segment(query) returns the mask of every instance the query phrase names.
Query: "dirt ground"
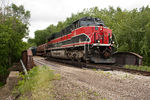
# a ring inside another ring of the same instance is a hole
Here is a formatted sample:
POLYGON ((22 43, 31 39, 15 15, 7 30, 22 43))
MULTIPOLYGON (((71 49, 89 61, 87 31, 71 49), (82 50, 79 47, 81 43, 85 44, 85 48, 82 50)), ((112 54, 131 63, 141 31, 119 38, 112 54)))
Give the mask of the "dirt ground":
POLYGON ((79 100, 77 99, 84 100, 150 100, 150 77, 138 75, 135 75, 128 73, 117 71, 103 71, 99 70, 85 69, 77 68, 63 64, 57 64, 56 62, 52 62, 44 60, 44 58, 38 57, 34 57, 35 62, 36 60, 35 64, 40 65, 46 65, 51 67, 51 69, 55 70, 55 72, 60 74, 62 78, 61 79, 61 80, 54 81, 54 89, 55 99, 58 100, 79 100))

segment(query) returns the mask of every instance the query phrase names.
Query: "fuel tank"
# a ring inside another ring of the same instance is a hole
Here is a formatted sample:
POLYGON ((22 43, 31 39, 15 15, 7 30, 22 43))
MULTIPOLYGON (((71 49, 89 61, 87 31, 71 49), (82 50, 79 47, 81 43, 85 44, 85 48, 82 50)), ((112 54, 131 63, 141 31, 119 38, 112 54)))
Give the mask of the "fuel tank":
POLYGON ((58 50, 54 51, 51 51, 51 56, 55 58, 68 59, 69 59, 67 55, 65 50, 58 50))

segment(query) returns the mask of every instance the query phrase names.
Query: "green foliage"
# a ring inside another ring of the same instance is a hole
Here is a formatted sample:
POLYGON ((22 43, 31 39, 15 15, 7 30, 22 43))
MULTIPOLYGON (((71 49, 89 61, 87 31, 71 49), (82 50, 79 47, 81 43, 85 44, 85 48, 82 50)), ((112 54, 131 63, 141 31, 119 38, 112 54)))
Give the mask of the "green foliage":
POLYGON ((35 67, 30 70, 27 75, 23 75, 21 73, 20 76, 24 79, 20 81, 19 82, 17 87, 17 91, 19 91, 19 93, 24 94, 27 92, 30 93, 32 92, 33 94, 31 95, 34 95, 35 90, 36 91, 36 95, 39 90, 41 93, 42 89, 42 88, 46 87, 44 86, 49 87, 46 85, 49 85, 52 89, 51 85, 50 81, 51 83, 51 81, 56 79, 60 79, 60 75, 56 74, 54 74, 53 69, 52 71, 49 67, 45 66, 38 66, 40 67, 35 67))
POLYGON ((7 71, 8 66, 0 66, 1 71, 0 69, 0 75, 3 76, 7 75, 8 73, 8 69, 7 71))
POLYGON ((28 40, 28 45, 29 43, 30 47, 35 46, 36 46, 36 45, 34 40, 36 39, 30 38, 28 40))
POLYGON ((25 11, 24 7, 21 5, 22 6, 17 6, 14 4, 11 5, 11 6, 3 8, 4 10, 0 7, 0 75, 8 74, 6 72, 6 71, 13 63, 19 60, 21 56, 21 52, 26 49, 28 48, 28 44, 22 41, 22 39, 28 35, 28 27, 30 15, 30 13, 29 11, 25 11))
POLYGON ((0 87, 4 85, 5 81, 4 83, 5 79, 9 73, 7 69, 8 69, 8 66, 1 66, 0 64, 0 87))
POLYGON ((19 7, 14 4, 12 4, 9 8, 8 6, 7 12, 4 16, 2 13, 2 17, 0 19, 1 20, 0 25, 0 55, 2 56, 0 56, 2 60, 0 60, 0 65, 8 65, 8 66, 12 65, 12 63, 16 61, 20 58, 21 52, 25 49, 27 44, 22 41, 23 38, 28 35, 28 22, 30 15, 29 11, 25 11, 24 7, 22 5, 20 6, 19 7))
POLYGON ((128 65, 123 66, 128 69, 133 69, 137 70, 146 71, 150 72, 150 67, 146 66, 140 66, 128 65))
POLYGON ((0 82, 0 87, 1 87, 5 84, 3 82, 0 82))
POLYGON ((47 30, 37 30, 35 33, 35 41, 37 45, 44 44, 46 42, 47 38, 49 35, 47 30))

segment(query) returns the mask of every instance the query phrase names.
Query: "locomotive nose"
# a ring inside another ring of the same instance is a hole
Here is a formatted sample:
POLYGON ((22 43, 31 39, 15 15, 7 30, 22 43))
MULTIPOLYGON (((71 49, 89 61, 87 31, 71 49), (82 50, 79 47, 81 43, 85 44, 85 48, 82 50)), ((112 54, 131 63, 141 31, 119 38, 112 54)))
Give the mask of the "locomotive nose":
POLYGON ((104 42, 104 38, 103 25, 98 25, 100 26, 95 26, 94 39, 94 43, 103 44, 104 42))
POLYGON ((104 42, 104 38, 103 33, 99 32, 95 32, 94 35, 94 43, 103 43, 104 42))

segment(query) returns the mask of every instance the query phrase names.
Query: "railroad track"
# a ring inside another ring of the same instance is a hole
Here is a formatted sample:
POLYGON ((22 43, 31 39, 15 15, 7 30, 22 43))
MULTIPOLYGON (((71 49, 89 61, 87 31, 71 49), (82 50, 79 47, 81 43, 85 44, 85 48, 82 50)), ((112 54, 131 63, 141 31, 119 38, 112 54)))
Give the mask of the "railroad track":
MULTIPOLYGON (((108 64, 110 65, 106 64, 108 65, 104 64, 98 64, 88 63, 88 64, 84 62, 80 62, 68 60, 61 59, 49 58, 44 59, 46 60, 56 62, 62 64, 67 64, 71 65, 75 67, 83 68, 96 69, 98 70, 99 69, 106 71, 107 70, 115 70, 119 71, 128 72, 134 74, 136 74, 146 76, 150 76, 150 72, 137 70, 133 69, 129 69, 125 68, 123 66, 113 65, 108 64)), ((47 62, 41 61, 43 62, 35 61, 38 63, 42 65, 43 65, 47 62)), ((54 66, 56 65, 51 65, 54 66)))
POLYGON ((47 62, 45 61, 44 60, 46 59, 42 60, 44 59, 40 60, 42 59, 38 60, 34 60, 34 62, 35 62, 39 65, 46 65, 47 64, 55 67, 59 67, 55 65, 47 62))
POLYGON ((38 65, 45 65, 45 63, 40 61, 41 60, 34 60, 35 63, 38 63, 38 65))

